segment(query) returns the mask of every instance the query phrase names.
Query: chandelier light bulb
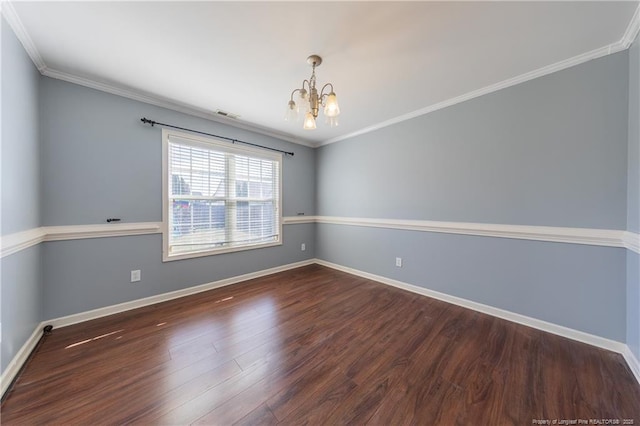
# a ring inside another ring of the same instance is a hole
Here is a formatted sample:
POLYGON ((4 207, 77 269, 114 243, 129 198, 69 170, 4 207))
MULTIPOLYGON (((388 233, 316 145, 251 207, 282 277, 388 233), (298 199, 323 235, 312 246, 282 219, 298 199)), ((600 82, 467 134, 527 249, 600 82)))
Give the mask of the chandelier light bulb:
POLYGON ((331 127, 337 127, 339 124, 338 117, 333 117, 325 116, 325 122, 331 127))
POLYGON ((292 99, 288 104, 285 114, 285 121, 295 121, 297 120, 298 112, 298 108, 296 104, 292 99))
POLYGON ((316 122, 311 112, 307 112, 305 116, 304 122, 303 129, 307 130, 311 130, 316 129, 316 122))
POLYGON ((337 97, 335 93, 331 92, 328 96, 325 102, 324 114, 328 117, 337 117, 340 112, 339 106, 337 101, 337 97))

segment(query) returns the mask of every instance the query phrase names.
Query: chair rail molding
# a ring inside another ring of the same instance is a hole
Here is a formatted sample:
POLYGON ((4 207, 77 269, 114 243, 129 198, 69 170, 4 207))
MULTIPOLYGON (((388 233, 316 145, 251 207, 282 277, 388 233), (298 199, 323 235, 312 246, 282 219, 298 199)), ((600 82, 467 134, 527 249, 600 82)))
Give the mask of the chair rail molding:
MULTIPOLYGON (((377 218, 361 218, 330 216, 311 216, 302 215, 283 217, 283 225, 309 224, 313 223, 350 226, 354 226, 455 234, 552 242, 625 248, 640 255, 640 234, 629 231, 604 229, 498 224, 395 219, 377 218)), ((5 257, 43 242, 95 238, 129 236, 161 233, 162 222, 138 222, 133 223, 98 224, 38 227, 0 237, 0 257, 5 257)))
POLYGON ((330 216, 316 216, 316 223, 355 226, 443 233, 541 241, 615 247, 624 247, 633 250, 637 245, 638 235, 627 231, 619 230, 541 226, 479 223, 433 221, 423 220, 414 220, 340 217, 330 216))

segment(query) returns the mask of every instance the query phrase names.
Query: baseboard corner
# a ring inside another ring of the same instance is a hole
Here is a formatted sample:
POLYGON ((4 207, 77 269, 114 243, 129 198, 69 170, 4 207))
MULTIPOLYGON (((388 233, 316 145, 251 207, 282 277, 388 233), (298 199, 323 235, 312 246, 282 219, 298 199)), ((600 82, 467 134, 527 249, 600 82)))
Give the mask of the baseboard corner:
POLYGON ((34 331, 13 358, 7 366, 0 376, 0 397, 4 397, 5 392, 7 391, 11 384, 15 379, 33 351, 36 347, 42 336, 43 328, 47 323, 45 322, 41 322, 36 326, 34 331))
POLYGON ((627 344, 622 353, 622 354, 629 367, 639 384, 640 384, 640 362, 627 344))

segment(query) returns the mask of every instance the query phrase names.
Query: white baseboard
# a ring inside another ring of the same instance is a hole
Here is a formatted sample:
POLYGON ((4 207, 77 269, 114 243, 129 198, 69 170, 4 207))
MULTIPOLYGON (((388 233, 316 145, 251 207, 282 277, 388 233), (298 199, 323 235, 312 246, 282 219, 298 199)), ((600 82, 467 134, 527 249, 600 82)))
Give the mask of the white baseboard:
POLYGON ((0 396, 4 395, 4 394, 23 366, 38 343, 43 333, 44 323, 39 323, 31 335, 16 354, 2 374, 0 376, 0 396))
POLYGON ((316 263, 314 258, 303 261, 297 262, 224 279, 192 287, 145 298, 106 307, 45 321, 37 325, 34 331, 11 361, 0 377, 0 397, 4 394, 36 346, 42 334, 45 325, 52 325, 54 329, 79 323, 130 310, 158 303, 175 299, 257 278, 316 263))
POLYGON ((628 345, 625 345, 625 348, 622 354, 635 377, 639 384, 640 382, 640 361, 636 357, 631 350, 628 345))
POLYGON ((54 329, 71 325, 103 317, 130 310, 179 298, 253 279, 296 268, 309 265, 315 263, 315 258, 303 261, 297 262, 241 275, 228 278, 183 289, 135 300, 62 317, 49 320, 44 323, 52 325, 54 329))
POLYGON ((325 266, 385 284, 466 308, 537 329, 622 354, 627 346, 626 344, 569 328, 505 310, 421 287, 396 280, 347 267, 322 260, 316 259, 316 263, 325 266))
POLYGON ((597 336, 526 316, 435 291, 355 269, 318 259, 306 260, 212 282, 184 289, 132 301, 80 313, 45 321, 37 325, 33 333, 14 357, 0 377, 0 395, 3 395, 20 370, 39 341, 44 325, 51 325, 55 328, 63 327, 134 309, 238 283, 244 281, 312 264, 317 264, 372 280, 418 294, 430 297, 530 327, 622 354, 638 382, 640 383, 640 364, 637 359, 626 344, 597 336))

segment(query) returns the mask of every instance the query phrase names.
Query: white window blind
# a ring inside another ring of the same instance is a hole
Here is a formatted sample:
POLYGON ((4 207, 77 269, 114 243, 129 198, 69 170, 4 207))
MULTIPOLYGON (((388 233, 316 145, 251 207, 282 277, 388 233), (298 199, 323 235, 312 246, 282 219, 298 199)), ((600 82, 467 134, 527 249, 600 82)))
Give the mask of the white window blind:
POLYGON ((252 149, 245 149, 211 139, 198 137, 164 130, 163 137, 165 163, 164 192, 165 217, 164 221, 164 259, 169 260, 220 253, 280 244, 281 226, 280 203, 280 177, 281 155, 252 149))

